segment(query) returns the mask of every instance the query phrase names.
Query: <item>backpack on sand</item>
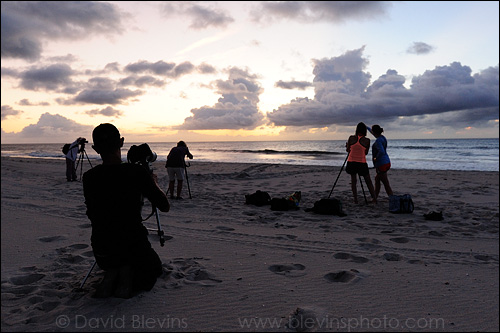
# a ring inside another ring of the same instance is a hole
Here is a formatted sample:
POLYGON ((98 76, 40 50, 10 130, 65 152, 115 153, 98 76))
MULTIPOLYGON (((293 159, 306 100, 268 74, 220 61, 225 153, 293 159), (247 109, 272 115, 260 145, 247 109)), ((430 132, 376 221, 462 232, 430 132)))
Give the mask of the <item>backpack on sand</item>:
POLYGON ((339 199, 331 198, 324 198, 315 202, 313 208, 309 208, 304 211, 311 211, 318 214, 327 215, 337 215, 342 217, 347 215, 343 212, 342 203, 339 199))
POLYGON ((275 211, 279 211, 298 210, 301 198, 301 191, 295 191, 294 193, 286 197, 280 198, 273 198, 270 203, 271 205, 271 210, 275 211))
POLYGON ((405 194, 403 195, 393 195, 389 196, 389 212, 394 213, 412 213, 414 209, 414 205, 410 194, 405 194))
POLYGON ((271 202, 271 198, 268 192, 257 190, 254 194, 245 195, 245 203, 254 205, 259 206, 269 205, 271 202))

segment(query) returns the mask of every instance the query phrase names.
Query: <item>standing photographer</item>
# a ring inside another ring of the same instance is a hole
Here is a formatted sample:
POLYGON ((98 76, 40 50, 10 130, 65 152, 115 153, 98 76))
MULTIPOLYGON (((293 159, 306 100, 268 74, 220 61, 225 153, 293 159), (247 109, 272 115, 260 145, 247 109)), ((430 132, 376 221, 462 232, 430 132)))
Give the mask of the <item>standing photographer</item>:
POLYGON ((175 181, 177 178, 177 194, 176 199, 182 199, 181 194, 182 189, 183 185, 185 166, 186 168, 185 160, 184 160, 187 155, 189 159, 193 159, 193 157, 184 141, 179 141, 176 146, 171 149, 167 157, 166 167, 169 179, 169 185, 168 192, 170 192, 170 198, 173 199, 174 197, 174 191, 175 181))
POLYGON ((161 211, 168 212, 170 208, 168 198, 158 185, 156 176, 138 164, 128 163, 122 163, 121 150, 124 140, 115 126, 111 124, 101 124, 93 130, 93 149, 101 156, 103 163, 85 172, 83 176, 83 185, 87 215, 91 222, 92 226, 91 244, 97 264, 105 271, 105 276, 95 292, 94 297, 108 297, 113 295, 122 298, 130 298, 136 291, 151 290, 162 271, 162 264, 159 257, 152 247, 148 239, 148 231, 142 223, 141 211, 144 196, 161 211))
POLYGON ((82 140, 86 141, 85 140, 85 138, 79 137, 69 146, 69 149, 65 156, 66 158, 66 177, 68 182, 77 180, 76 168, 75 167, 75 162, 78 156, 79 150, 79 145, 82 140))

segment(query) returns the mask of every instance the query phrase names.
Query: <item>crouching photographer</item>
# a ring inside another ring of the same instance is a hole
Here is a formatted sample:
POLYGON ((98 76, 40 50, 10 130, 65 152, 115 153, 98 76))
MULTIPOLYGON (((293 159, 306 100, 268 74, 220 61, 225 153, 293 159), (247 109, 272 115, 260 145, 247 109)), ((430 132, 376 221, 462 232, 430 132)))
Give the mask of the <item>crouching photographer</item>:
POLYGON ((91 243, 97 265, 106 272, 93 297, 99 298, 113 296, 123 298, 131 298, 135 293, 145 290, 151 290, 162 272, 162 264, 159 257, 152 247, 148 239, 148 229, 143 225, 141 212, 144 196, 162 212, 168 212, 170 208, 168 198, 158 185, 155 175, 139 164, 133 163, 122 163, 121 150, 124 140, 115 126, 106 122, 96 127, 93 132, 93 143, 92 148, 101 156, 103 163, 87 171, 83 176, 83 185, 86 208, 86 213, 92 225, 91 243))

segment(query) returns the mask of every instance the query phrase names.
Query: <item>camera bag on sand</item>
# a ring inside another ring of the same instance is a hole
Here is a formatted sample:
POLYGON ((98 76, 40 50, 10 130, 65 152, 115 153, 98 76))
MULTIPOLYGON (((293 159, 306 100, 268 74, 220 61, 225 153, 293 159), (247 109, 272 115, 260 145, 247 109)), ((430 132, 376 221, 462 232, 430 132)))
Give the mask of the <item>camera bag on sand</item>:
POLYGON ((62 146, 62 151, 65 156, 69 151, 69 147, 70 149, 71 144, 67 143, 68 144, 64 144, 63 148, 62 146))
POLYGON ((341 217, 347 215, 343 212, 342 203, 339 199, 333 198, 324 198, 315 202, 313 208, 309 208, 304 211, 308 211, 307 212, 311 211, 318 214, 327 215, 337 215, 341 217))
POLYGON ((271 210, 275 211, 279 211, 298 210, 299 208, 299 203, 301 199, 301 191, 297 191, 292 194, 286 197, 282 198, 273 198, 270 203, 271 205, 271 210))
POLYGON ((258 206, 262 206, 271 204, 271 198, 268 192, 257 190, 254 194, 245 195, 245 202, 246 204, 250 204, 258 206))
POLYGON ((389 196, 389 212, 394 213, 412 213, 414 209, 414 205, 410 194, 405 194, 403 195, 393 195, 389 196))

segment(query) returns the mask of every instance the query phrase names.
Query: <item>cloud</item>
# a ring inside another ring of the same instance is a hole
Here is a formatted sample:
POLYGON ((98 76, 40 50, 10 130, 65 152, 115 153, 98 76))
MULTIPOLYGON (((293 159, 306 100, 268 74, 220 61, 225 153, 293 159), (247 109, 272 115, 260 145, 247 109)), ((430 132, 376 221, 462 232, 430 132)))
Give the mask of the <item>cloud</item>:
POLYGON ((422 42, 415 42, 407 49, 407 53, 415 54, 419 55, 431 53, 435 48, 432 46, 422 42))
POLYGON ((43 51, 43 45, 45 41, 63 39, 69 40, 84 39, 94 34, 118 34, 123 31, 122 22, 123 17, 114 4, 104 2, 82 1, 1 1, 1 58, 17 58, 32 62, 39 59, 43 51))
POLYGON ((305 81, 289 81, 287 82, 280 80, 279 81, 275 83, 275 87, 281 88, 284 89, 295 89, 304 90, 309 87, 313 87, 312 83, 305 81))
POLYGON ((18 102, 19 105, 28 106, 49 106, 50 104, 51 103, 45 102, 33 103, 31 102, 27 99, 23 99, 18 102))
POLYGON ((103 109, 95 109, 87 111, 85 111, 85 113, 92 117, 96 115, 100 115, 108 117, 113 117, 118 118, 123 115, 123 112, 119 110, 117 110, 109 106, 103 109))
POLYGON ((59 91, 67 89, 75 85, 71 78, 75 74, 71 67, 65 64, 54 64, 41 68, 34 68, 21 72, 19 76, 21 80, 20 86, 25 89, 35 91, 39 90, 52 91, 59 91))
POLYGON ((325 22, 336 23, 341 23, 349 19, 370 19, 381 16, 386 14, 387 10, 391 5, 390 2, 382 1, 263 1, 252 11, 251 16, 254 21, 261 22, 273 22, 280 19, 285 19, 294 20, 305 23, 325 22))
MULTIPOLYGON (((163 61, 159 61, 155 63, 153 63, 146 61, 141 61, 125 66, 125 71, 137 74, 140 73, 149 73, 153 74, 167 77, 172 78, 178 78, 183 75, 189 74, 196 70, 196 66, 191 63, 187 61, 177 65, 174 63, 167 63, 163 61)), ((204 64, 200 66, 200 72, 205 72, 209 73, 214 69, 209 67, 209 65, 204 64)))
POLYGON ((144 92, 140 90, 133 91, 128 89, 114 89, 110 90, 92 89, 85 89, 72 99, 64 101, 60 100, 61 104, 69 105, 74 104, 109 104, 113 105, 122 104, 126 104, 126 100, 140 95, 144 94, 144 92))
POLYGON ((183 124, 175 127, 175 129, 192 130, 234 129, 253 129, 262 124, 263 124, 263 115, 259 111, 257 106, 262 89, 256 80, 256 76, 250 74, 245 70, 232 67, 229 71, 229 76, 228 80, 217 80, 212 83, 215 87, 218 94, 222 95, 214 106, 205 106, 191 110, 192 116, 186 118, 183 124))
POLYGON ((49 138, 53 142, 63 142, 69 136, 79 137, 80 136, 86 136, 86 133, 91 133, 93 127, 91 126, 78 124, 74 121, 57 114, 53 115, 48 113, 44 113, 40 117, 37 123, 29 125, 23 128, 21 132, 14 134, 20 139, 28 139, 32 142, 39 142, 40 138, 49 138))
POLYGON ((201 4, 193 2, 171 1, 162 4, 161 10, 164 16, 169 17, 182 15, 190 18, 191 20, 190 28, 199 30, 211 27, 224 28, 234 21, 234 19, 219 8, 215 8, 212 4, 201 4))
POLYGON ((1 108, 1 120, 6 120, 8 116, 9 117, 16 117, 20 115, 23 111, 13 109, 11 106, 7 105, 2 105, 1 108))
POLYGON ((499 101, 499 66, 489 68, 472 76, 470 68, 455 62, 447 66, 439 66, 413 78, 410 89, 404 86, 405 78, 394 70, 389 70, 369 85, 371 75, 364 71, 368 62, 362 56, 363 48, 346 52, 338 57, 314 61, 314 81, 315 95, 313 99, 305 98, 297 98, 288 104, 284 104, 266 115, 271 123, 277 126, 308 126, 312 128, 318 128, 335 125, 352 126, 361 121, 368 123, 389 123, 398 124, 407 118, 411 118, 412 125, 421 127, 432 126, 436 119, 433 115, 445 115, 449 125, 455 119, 461 123, 473 122, 479 126, 490 126, 492 120, 498 119, 499 101))
POLYGON ((125 78, 121 79, 120 79, 118 84, 121 86, 133 86, 137 87, 142 88, 146 86, 162 87, 166 85, 166 82, 162 80, 157 79, 152 76, 147 75, 145 76, 129 76, 125 78))

